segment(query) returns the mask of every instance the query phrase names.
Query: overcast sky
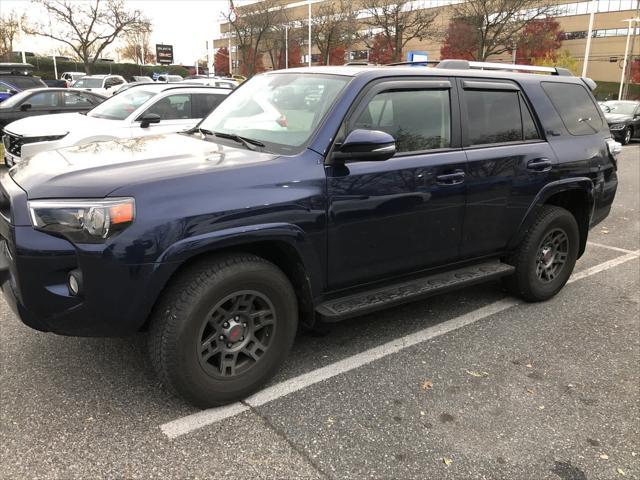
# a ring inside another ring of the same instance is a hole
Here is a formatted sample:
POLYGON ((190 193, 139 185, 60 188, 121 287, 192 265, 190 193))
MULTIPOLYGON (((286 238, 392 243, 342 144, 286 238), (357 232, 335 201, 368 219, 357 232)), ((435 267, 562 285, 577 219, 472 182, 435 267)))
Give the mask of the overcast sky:
MULTIPOLYGON (((174 46, 174 59, 176 63, 193 64, 198 57, 206 57, 206 49, 205 42, 218 36, 221 17, 228 9, 228 0, 125 0, 127 6, 132 9, 140 9, 146 17, 150 19, 153 25, 153 31, 151 41, 152 45, 159 43, 170 44, 174 46)), ((41 37, 24 37, 14 46, 15 50, 22 49, 44 54, 50 54, 65 44, 41 37)), ((0 0, 0 13, 4 13, 8 10, 15 10, 19 12, 25 12, 29 20, 47 22, 38 8, 33 6, 29 0, 0 0)), ((109 56, 117 60, 115 52, 111 49, 109 56)), ((247 1, 235 0, 236 4, 248 3, 247 1)))

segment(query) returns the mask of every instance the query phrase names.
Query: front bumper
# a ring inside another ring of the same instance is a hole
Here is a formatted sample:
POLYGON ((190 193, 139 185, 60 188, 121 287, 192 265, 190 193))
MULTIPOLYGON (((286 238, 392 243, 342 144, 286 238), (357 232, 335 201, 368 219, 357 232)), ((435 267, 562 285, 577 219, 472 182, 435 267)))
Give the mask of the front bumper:
POLYGON ((122 264, 112 259, 104 252, 82 251, 64 239, 56 238, 28 227, 9 227, 9 239, 3 234, 0 240, 0 286, 7 302, 25 324, 37 330, 76 336, 125 336, 137 332, 145 322, 159 292, 175 268, 172 264, 142 264, 132 265, 122 264), (68 273, 78 268, 82 273, 83 289, 81 295, 75 296, 70 293, 68 287, 68 273))

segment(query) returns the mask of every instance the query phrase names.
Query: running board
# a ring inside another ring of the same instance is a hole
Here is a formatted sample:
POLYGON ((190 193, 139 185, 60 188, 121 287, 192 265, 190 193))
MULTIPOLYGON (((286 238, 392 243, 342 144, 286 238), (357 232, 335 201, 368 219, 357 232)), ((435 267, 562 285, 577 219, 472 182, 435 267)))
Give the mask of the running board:
POLYGON ((396 284, 390 286, 366 291, 327 301, 319 305, 315 310, 327 321, 337 321, 345 318, 363 314, 376 310, 442 293, 451 290, 468 286, 514 273, 514 267, 495 260, 424 277, 396 284))

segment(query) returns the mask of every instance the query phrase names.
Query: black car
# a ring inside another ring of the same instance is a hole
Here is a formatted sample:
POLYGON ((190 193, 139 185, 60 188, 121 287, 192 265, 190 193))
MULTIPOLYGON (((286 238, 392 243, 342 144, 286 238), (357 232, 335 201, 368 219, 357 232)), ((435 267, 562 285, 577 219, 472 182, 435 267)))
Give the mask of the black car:
MULTIPOLYGON (((244 398, 263 386, 283 362, 295 339, 298 324, 312 329, 319 322, 332 322, 500 277, 511 293, 533 303, 550 299, 563 288, 586 247, 590 229, 608 216, 616 193, 618 143, 613 140, 592 94, 594 83, 558 68, 478 63, 451 59, 435 67, 318 67, 269 72, 251 77, 193 129, 179 133, 92 143, 38 154, 0 176, 0 284, 6 300, 26 325, 39 330, 79 336, 125 336, 148 331, 151 358, 162 381, 194 404, 205 408, 244 398), (534 68, 549 75, 514 72, 534 68)), ((137 118, 141 123, 158 119, 157 115, 137 118)))
POLYGON ((32 75, 34 68, 32 64, 12 63, 0 63, 0 103, 15 94, 22 91, 35 88, 39 88, 48 86, 40 78, 32 75))
POLYGON ((99 104, 107 98, 99 94, 82 90, 67 88, 38 88, 17 93, 0 104, 0 130, 10 123, 25 117, 47 114, 81 112, 87 111, 99 104))
POLYGON ((60 88, 67 88, 68 86, 66 81, 64 80, 53 79, 51 80, 43 80, 47 87, 60 88))
POLYGON ((640 101, 608 101, 600 103, 611 132, 615 139, 624 145, 628 144, 633 139, 640 139, 640 101))

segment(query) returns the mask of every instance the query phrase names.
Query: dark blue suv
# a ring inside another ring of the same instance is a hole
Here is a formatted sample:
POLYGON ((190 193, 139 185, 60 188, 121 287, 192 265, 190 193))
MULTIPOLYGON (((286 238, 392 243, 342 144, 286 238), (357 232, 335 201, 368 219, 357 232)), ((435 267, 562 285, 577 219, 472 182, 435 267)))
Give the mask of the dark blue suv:
POLYGON ((568 280, 577 258, 584 252, 589 229, 608 215, 617 188, 616 157, 619 150, 589 89, 594 83, 554 69, 538 68, 540 74, 504 71, 512 66, 446 60, 437 67, 331 67, 287 70, 260 75, 243 84, 194 130, 179 134, 89 144, 40 154, 6 172, 0 182, 0 278, 5 297, 25 324, 42 331, 81 336, 123 336, 146 330, 153 364, 166 385, 200 407, 223 404, 250 395, 274 374, 292 346, 298 325, 313 327, 316 322, 334 321, 501 276, 508 290, 529 301, 542 301, 555 295, 568 280))

